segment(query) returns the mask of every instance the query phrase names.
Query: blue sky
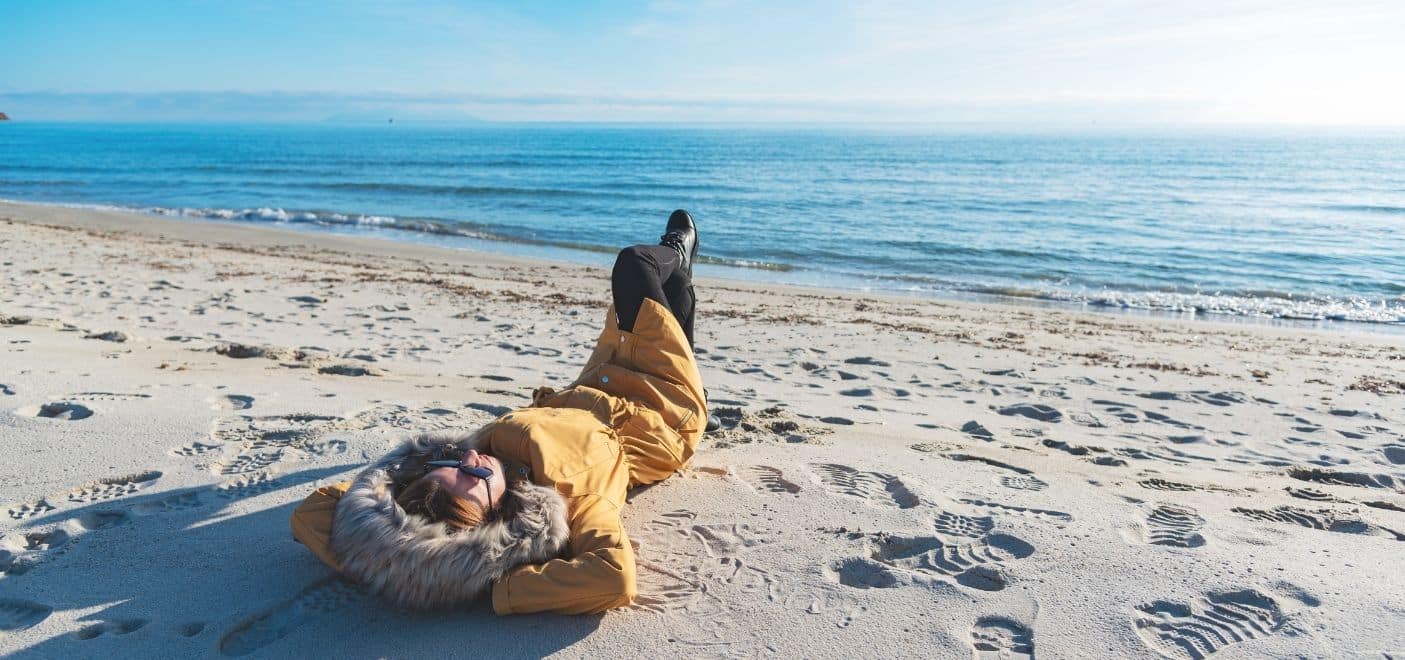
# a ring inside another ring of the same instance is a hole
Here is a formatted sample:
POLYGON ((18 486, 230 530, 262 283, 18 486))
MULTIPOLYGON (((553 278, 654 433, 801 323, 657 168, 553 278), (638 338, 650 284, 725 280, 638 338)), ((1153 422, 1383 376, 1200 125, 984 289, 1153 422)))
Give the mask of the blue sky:
POLYGON ((382 117, 535 121, 763 121, 1101 123, 1405 124, 1405 2, 1368 0, 1021 1, 732 2, 727 0, 575 3, 346 0, 342 1, 54 1, 6 3, 0 25, 0 109, 18 118, 58 118, 307 120, 382 117))

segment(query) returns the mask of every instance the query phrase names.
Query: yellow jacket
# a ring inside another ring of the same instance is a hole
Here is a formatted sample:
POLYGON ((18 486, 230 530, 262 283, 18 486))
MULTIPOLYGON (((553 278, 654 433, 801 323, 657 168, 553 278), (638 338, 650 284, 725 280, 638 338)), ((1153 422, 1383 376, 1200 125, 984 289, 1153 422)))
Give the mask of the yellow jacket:
MULTIPOLYGON (((664 305, 646 299, 632 332, 619 330, 612 307, 591 358, 574 384, 563 391, 537 390, 532 407, 516 410, 490 423, 480 434, 479 448, 502 460, 509 475, 525 476, 538 485, 554 487, 568 503, 569 542, 564 558, 519 567, 497 580, 492 589, 493 609, 499 614, 538 612, 581 613, 596 612, 628 604, 635 596, 635 564, 632 550, 620 517, 628 489, 667 478, 690 460, 706 423, 706 405, 697 365, 680 326, 664 305)), ((339 566, 328 546, 336 505, 349 483, 320 489, 295 510, 291 522, 295 536, 333 569, 339 566)))

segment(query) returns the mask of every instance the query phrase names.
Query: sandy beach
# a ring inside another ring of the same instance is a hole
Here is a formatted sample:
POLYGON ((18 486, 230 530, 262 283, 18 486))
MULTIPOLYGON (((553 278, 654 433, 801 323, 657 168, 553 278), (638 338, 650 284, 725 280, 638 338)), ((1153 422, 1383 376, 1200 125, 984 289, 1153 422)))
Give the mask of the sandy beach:
POLYGON ((1109 315, 1070 310, 910 299, 700 279, 697 358, 724 430, 705 437, 689 470, 631 495, 625 522, 639 557, 639 597, 634 606, 597 616, 494 616, 487 600, 446 613, 400 612, 335 577, 288 533, 290 509, 318 485, 343 481, 412 431, 473 428, 529 401, 533 387, 571 382, 602 327, 609 290, 605 269, 278 228, 0 203, 0 542, 0 655, 18 658, 228 657, 408 657, 461 653, 466 643, 484 657, 1207 657, 1402 657, 1405 639, 1405 336, 1109 315))

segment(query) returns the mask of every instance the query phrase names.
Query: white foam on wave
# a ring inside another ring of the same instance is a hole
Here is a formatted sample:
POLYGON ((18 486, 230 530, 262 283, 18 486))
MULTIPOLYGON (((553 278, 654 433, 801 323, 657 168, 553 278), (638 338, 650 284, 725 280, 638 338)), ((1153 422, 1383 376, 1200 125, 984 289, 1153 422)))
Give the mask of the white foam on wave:
POLYGON ((1316 321, 1326 320, 1371 323, 1405 323, 1405 299, 1393 301, 1359 298, 1339 299, 1330 297, 1262 296, 1219 293, 1146 291, 1142 292, 1113 291, 1077 292, 1051 290, 1042 292, 1040 297, 1106 307, 1203 314, 1216 314, 1316 321))
POLYGON ((334 213, 334 212, 300 211, 290 211, 280 208, 265 207, 244 209, 147 207, 138 210, 153 215, 231 220, 257 221, 287 223, 304 223, 371 226, 395 226, 399 223, 396 218, 388 216, 334 213))

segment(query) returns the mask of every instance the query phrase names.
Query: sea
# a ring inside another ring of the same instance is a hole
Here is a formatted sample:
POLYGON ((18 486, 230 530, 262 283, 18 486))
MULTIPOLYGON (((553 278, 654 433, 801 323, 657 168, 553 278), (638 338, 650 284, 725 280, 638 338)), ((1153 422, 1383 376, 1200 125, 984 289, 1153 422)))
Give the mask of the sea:
POLYGON ((231 221, 605 264, 621 245, 655 242, 670 211, 684 207, 697 218, 702 242, 697 275, 830 287, 887 294, 969 299, 1007 299, 1130 313, 1358 328, 1405 328, 1405 132, 1265 129, 1104 129, 1036 131, 939 126, 688 126, 464 123, 97 124, 0 122, 0 199, 122 209, 198 222, 231 221))

